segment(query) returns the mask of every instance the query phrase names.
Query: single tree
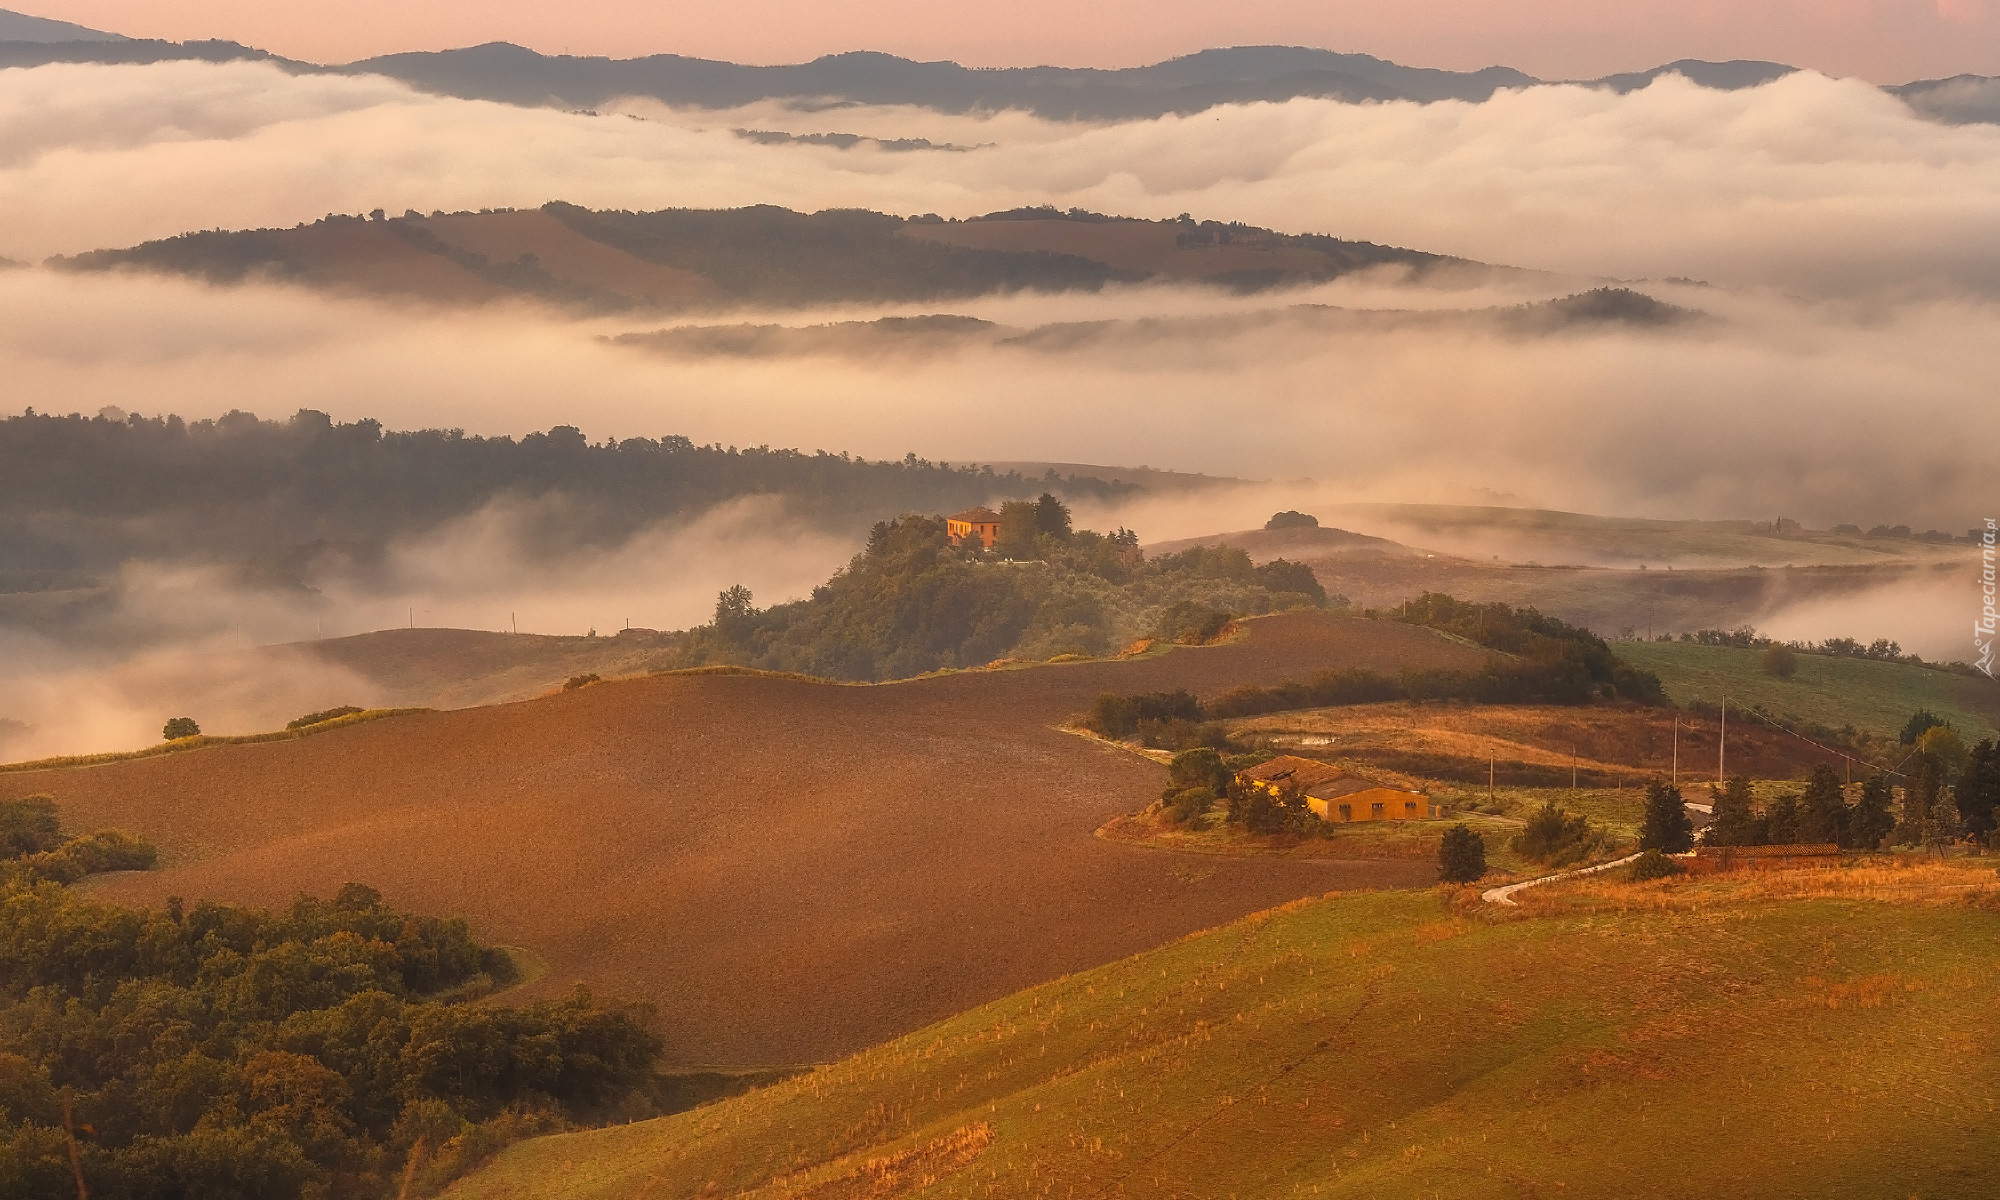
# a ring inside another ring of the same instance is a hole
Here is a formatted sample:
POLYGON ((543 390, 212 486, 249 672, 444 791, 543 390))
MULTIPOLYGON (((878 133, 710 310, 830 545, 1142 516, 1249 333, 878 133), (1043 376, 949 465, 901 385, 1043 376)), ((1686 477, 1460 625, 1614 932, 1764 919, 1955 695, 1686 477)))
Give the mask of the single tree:
POLYGON ((1761 664, 1765 673, 1778 678, 1790 678, 1795 675, 1798 667, 1798 656, 1790 647, 1780 644, 1775 644, 1766 649, 1761 656, 1761 664))
POLYGON ((1035 503, 1035 528, 1037 533, 1049 535, 1060 540, 1068 540, 1072 535, 1072 511, 1052 494, 1045 492, 1040 495, 1035 503))
POLYGON ((163 739, 170 741, 199 735, 201 731, 199 725, 190 717, 176 717, 167 721, 163 728, 163 739))
POLYGON ((1984 845, 1991 845, 1996 827, 1996 814, 2000 814, 2000 744, 1990 739, 1981 741, 1969 753, 1954 790, 1957 807, 1966 832, 1984 845))
POLYGON ((1656 778, 1648 784, 1648 788, 1640 844, 1642 850, 1656 849, 1668 854, 1678 854, 1693 846, 1693 831, 1680 790, 1656 778))
POLYGON ((1864 782, 1860 796, 1849 820, 1849 839, 1853 848, 1869 851, 1877 850, 1886 836, 1896 827, 1896 821, 1892 812, 1893 786, 1887 775, 1878 773, 1864 782))
POLYGON ((1919 751, 1908 759, 1909 775, 1904 787, 1900 818, 1893 833, 1898 843, 1918 847, 1928 846, 1936 833, 1934 810, 1943 798, 1945 775, 1943 765, 1936 757, 1919 751))
POLYGON ((1839 774, 1828 764, 1820 764, 1814 768, 1807 787, 1799 802, 1798 829, 1800 842, 1808 844, 1849 844, 1847 831, 1849 811, 1839 774))
POLYGON ((734 641, 747 633, 756 613, 753 603, 753 593, 746 587, 738 583, 719 593, 714 612, 714 625, 717 633, 726 639, 734 641))
POLYGON ((1708 844, 1723 846, 1744 846, 1766 844, 1767 831, 1763 821, 1753 808, 1751 781, 1745 776, 1730 777, 1725 788, 1711 787, 1712 805, 1712 821, 1704 840, 1708 844))
POLYGON ((999 511, 1000 527, 992 552, 998 558, 1022 561, 1033 559, 1037 556, 1036 540, 1040 529, 1040 508, 1038 502, 1013 500, 1002 503, 999 511))
POLYGON ((1487 870, 1485 844, 1482 836, 1463 823, 1459 823, 1446 830, 1440 846, 1438 859, 1440 880, 1452 883, 1472 883, 1481 878, 1487 870))
POLYGON ((1169 766, 1171 783, 1177 787, 1207 787, 1217 797, 1225 791, 1230 774, 1217 751, 1209 747, 1198 747, 1181 752, 1174 757, 1169 766))
POLYGON ((1933 728, 1948 725, 1943 719, 1926 709, 1920 709, 1910 717, 1901 733, 1900 740, 1903 745, 1914 745, 1925 732, 1933 728))
POLYGON ((1764 819, 1767 842, 1773 845, 1794 845, 1802 842, 1802 811, 1799 795, 1789 792, 1780 795, 1766 804, 1764 819))

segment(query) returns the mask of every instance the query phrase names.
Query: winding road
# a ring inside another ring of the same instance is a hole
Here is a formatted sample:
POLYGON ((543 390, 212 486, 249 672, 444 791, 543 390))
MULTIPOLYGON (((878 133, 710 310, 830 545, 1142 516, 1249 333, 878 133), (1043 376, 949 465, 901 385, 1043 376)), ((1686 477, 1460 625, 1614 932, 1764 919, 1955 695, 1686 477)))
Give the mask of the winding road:
POLYGON ((1485 902, 1514 907, 1518 903, 1511 898, 1513 894, 1524 889, 1558 880, 1602 871, 1631 863, 1639 857, 1638 852, 1620 859, 1584 868, 1559 873, 1489 889, 1480 896, 1485 902))

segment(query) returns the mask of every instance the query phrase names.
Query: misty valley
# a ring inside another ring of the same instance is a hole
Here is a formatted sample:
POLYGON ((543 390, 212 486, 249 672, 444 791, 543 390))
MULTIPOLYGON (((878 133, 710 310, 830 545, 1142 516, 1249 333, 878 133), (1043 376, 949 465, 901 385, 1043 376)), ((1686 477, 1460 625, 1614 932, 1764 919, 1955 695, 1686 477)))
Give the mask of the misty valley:
POLYGON ((0 1200, 481 1200, 670 1198, 1978 1196, 1993 1191, 1989 1099, 2000 1086, 2000 734, 1991 394, 2000 374, 2000 86, 1984 7, 1691 14, 1680 0, 1576 14, 1350 13, 1279 2, 1212 27, 1425 48, 1421 66, 1343 47, 1199 44, 1148 58, 1189 14, 1009 12, 1010 42, 953 9, 944 61, 926 12, 857 50, 873 11, 677 10, 671 35, 622 0, 573 5, 559 44, 508 6, 148 12, 49 0, 47 13, 0 12, 0 1200))

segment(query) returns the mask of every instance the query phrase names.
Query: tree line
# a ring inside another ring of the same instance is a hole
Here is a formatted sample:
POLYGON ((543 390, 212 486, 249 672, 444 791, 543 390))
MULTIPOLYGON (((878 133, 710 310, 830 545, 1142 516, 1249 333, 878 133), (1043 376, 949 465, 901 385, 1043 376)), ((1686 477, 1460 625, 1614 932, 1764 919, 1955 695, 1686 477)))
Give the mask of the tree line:
POLYGON ((0 419, 0 558, 9 573, 104 570, 135 554, 199 553, 225 560, 254 559, 264 576, 291 581, 314 555, 334 549, 365 563, 391 538, 431 528, 502 498, 560 497, 524 533, 556 547, 616 544, 647 525, 747 496, 783 497, 787 516, 837 530, 858 532, 879 517, 906 511, 947 511, 1044 490, 1103 500, 1126 494, 1128 485, 1087 478, 1038 479, 922 460, 880 461, 794 449, 700 445, 681 435, 593 441, 570 425, 517 437, 483 437, 448 429, 392 431, 371 418, 342 423, 311 409, 279 422, 236 411, 210 421, 119 413, 54 415, 29 412, 0 419))

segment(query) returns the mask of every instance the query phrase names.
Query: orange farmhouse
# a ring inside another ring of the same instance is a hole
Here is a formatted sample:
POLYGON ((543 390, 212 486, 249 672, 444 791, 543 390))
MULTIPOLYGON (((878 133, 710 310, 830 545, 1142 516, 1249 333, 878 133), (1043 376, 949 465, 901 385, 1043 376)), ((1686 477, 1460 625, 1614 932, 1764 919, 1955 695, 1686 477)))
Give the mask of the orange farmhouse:
POLYGON ((983 548, 990 550, 1000 534, 1000 516, 984 506, 973 508, 947 518, 948 535, 956 542, 961 542, 976 534, 981 540, 983 548))
POLYGON ((1284 755, 1238 773, 1243 782, 1262 789, 1277 798, 1289 787, 1302 792, 1310 811, 1329 823, 1429 819, 1439 814, 1427 795, 1391 787, 1329 764, 1296 756, 1284 755))

